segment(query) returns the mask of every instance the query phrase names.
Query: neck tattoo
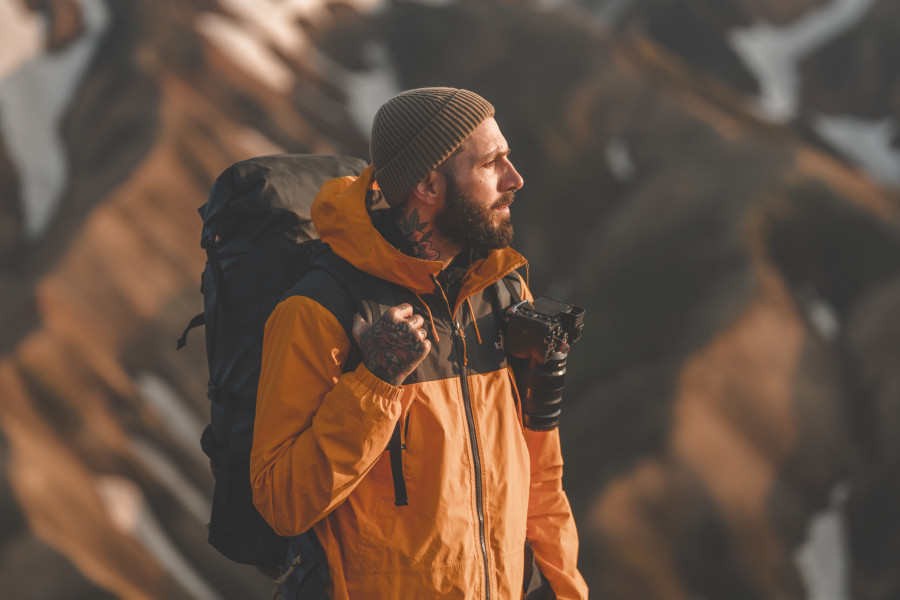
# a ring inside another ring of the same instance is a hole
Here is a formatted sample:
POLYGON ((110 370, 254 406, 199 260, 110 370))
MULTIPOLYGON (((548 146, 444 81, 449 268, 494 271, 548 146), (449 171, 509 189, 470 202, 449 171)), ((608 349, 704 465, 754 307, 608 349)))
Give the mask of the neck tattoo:
POLYGON ((413 209, 411 213, 407 214, 401 214, 398 220, 399 227, 404 236, 408 239, 413 248, 415 257, 424 260, 441 260, 441 254, 434 246, 432 240, 434 233, 434 228, 427 222, 420 222, 417 209, 413 209))

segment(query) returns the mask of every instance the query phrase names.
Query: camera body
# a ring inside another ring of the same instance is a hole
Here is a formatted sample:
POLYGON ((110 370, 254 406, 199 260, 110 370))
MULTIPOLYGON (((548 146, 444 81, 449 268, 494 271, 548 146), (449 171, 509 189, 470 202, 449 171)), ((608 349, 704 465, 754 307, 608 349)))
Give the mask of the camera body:
POLYGON ((509 308, 504 321, 504 347, 513 370, 522 403, 523 423, 526 428, 539 431, 551 430, 558 426, 561 402, 566 370, 566 361, 571 344, 580 339, 583 331, 584 310, 578 306, 548 297, 539 297, 532 302, 522 301, 509 308))

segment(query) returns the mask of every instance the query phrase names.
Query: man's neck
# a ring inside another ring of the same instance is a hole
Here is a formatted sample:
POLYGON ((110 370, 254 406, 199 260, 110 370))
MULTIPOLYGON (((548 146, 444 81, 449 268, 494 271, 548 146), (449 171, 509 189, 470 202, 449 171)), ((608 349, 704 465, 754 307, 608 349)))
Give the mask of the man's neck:
POLYGON ((439 261, 443 263, 443 269, 447 267, 460 251, 460 248, 451 243, 438 233, 431 221, 421 221, 417 208, 410 208, 404 207, 397 211, 396 222, 400 230, 409 243, 415 257, 426 260, 439 261))

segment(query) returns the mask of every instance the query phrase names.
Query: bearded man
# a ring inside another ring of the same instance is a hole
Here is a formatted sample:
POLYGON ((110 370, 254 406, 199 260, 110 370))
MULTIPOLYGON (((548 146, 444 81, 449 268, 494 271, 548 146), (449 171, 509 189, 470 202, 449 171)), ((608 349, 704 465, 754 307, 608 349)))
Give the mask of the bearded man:
POLYGON ((523 429, 515 381, 502 348, 501 319, 511 302, 532 297, 518 271, 527 261, 509 247, 513 233, 509 209, 523 180, 510 161, 508 145, 495 120, 492 104, 471 91, 449 88, 422 88, 401 93, 380 107, 372 125, 371 166, 358 176, 332 180, 321 189, 311 211, 316 229, 335 255, 352 266, 355 275, 344 282, 314 270, 275 308, 266 325, 251 465, 254 503, 267 522, 282 536, 296 536, 312 528, 327 558, 327 592, 330 598, 458 598, 462 599, 587 598, 587 588, 576 567, 578 539, 570 508, 561 484, 562 464, 558 432, 523 429), (348 295, 364 301, 367 320, 360 312, 348 295))

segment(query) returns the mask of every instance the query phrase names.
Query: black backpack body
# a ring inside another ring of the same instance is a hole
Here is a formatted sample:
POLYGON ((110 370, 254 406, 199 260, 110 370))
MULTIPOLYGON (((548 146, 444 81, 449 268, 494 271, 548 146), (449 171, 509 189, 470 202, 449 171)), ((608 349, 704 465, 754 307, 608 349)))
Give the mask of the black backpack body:
POLYGON ((210 425, 202 432, 201 447, 210 460, 215 483, 209 529, 209 543, 232 561, 274 569, 284 564, 289 539, 278 536, 253 507, 249 471, 249 464, 265 322, 277 303, 294 284, 313 267, 313 262, 331 252, 318 238, 310 219, 310 206, 321 185, 332 178, 359 174, 368 164, 360 159, 337 156, 287 154, 254 158, 234 164, 217 177, 207 201, 199 210, 204 222, 201 243, 208 256, 202 279, 204 312, 193 319, 178 344, 181 348, 190 328, 205 323, 209 375, 210 425))

